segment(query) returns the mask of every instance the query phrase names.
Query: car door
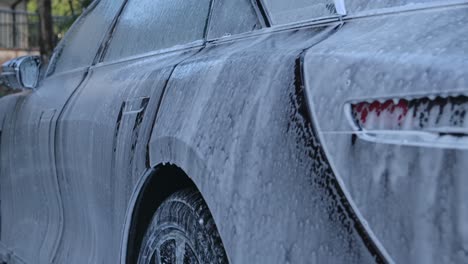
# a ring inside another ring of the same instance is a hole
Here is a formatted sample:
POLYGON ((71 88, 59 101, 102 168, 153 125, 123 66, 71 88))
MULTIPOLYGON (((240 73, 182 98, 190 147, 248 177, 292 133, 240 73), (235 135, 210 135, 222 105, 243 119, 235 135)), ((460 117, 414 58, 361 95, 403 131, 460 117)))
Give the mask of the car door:
POLYGON ((28 263, 52 263, 60 249, 63 231, 66 227, 64 223, 62 193, 55 165, 56 159, 55 144, 57 123, 60 122, 61 111, 67 104, 69 99, 86 77, 89 67, 93 62, 100 46, 118 11, 122 1, 111 1, 103 0, 94 2, 74 24, 65 38, 57 48, 49 66, 47 76, 36 90, 24 92, 14 96, 9 100, 14 101, 15 107, 13 113, 5 118, 2 135, 3 139, 2 150, 0 188, 2 223, 1 241, 9 248, 28 263))
POLYGON ((153 124, 168 81, 176 65, 198 52, 204 45, 205 31, 211 0, 186 1, 180 0, 129 0, 121 15, 101 61, 90 69, 88 78, 72 97, 63 115, 63 121, 58 125, 57 152, 58 173, 63 180, 64 223, 70 227, 64 230, 62 242, 67 249, 61 253, 61 262, 82 259, 82 252, 94 252, 88 256, 88 263, 117 263, 127 204, 137 179, 147 168, 147 145, 153 124))

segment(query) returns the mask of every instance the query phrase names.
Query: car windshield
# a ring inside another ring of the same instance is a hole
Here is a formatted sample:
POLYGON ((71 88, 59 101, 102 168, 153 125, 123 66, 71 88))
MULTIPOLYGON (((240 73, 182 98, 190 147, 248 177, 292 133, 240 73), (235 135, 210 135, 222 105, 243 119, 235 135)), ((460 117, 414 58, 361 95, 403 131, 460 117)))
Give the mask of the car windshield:
POLYGON ((272 24, 283 24, 296 22, 313 19, 317 19, 329 17, 338 15, 336 11, 340 7, 334 5, 344 5, 348 14, 357 13, 363 11, 385 8, 397 7, 401 6, 428 3, 447 3, 447 0, 366 0, 287 0, 263 0, 264 3, 268 11, 272 24))

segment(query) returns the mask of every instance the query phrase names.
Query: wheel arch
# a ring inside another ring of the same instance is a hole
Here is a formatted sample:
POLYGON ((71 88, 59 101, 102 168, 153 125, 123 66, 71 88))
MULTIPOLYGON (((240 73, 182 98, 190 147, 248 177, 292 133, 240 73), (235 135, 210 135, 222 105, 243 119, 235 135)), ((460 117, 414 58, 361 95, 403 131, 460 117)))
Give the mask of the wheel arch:
MULTIPOLYGON (((164 200, 172 194, 186 188, 193 188, 200 192, 203 198, 208 205, 211 213, 213 212, 200 185, 203 184, 201 176, 206 174, 206 166, 202 165, 201 159, 185 144, 173 138, 164 138, 149 142, 149 152, 150 168, 139 179, 128 204, 120 251, 120 263, 136 263, 139 248, 147 227, 150 223, 154 213, 164 200), (156 160, 154 154, 158 157, 156 160), (157 149, 158 153, 154 153, 157 149)), ((213 215, 216 224, 216 219, 213 215)))

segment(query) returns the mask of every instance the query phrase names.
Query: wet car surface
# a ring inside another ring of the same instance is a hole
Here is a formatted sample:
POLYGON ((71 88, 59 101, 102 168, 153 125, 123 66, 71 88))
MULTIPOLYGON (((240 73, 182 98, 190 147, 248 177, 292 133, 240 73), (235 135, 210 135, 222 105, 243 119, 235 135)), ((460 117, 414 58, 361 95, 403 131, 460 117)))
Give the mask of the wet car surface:
POLYGON ((179 261, 194 263, 464 263, 468 261, 467 207, 466 202, 467 118, 468 34, 466 25, 468 6, 467 1, 294 1, 294 5, 283 1, 170 1, 95 1, 75 24, 55 52, 45 77, 37 87, 0 99, 1 162, 0 167, 1 229, 0 239, 4 249, 26 263, 173 263, 179 261), (161 227, 165 220, 179 226, 170 232, 161 227), (169 204, 178 202, 191 205, 189 210, 169 204))

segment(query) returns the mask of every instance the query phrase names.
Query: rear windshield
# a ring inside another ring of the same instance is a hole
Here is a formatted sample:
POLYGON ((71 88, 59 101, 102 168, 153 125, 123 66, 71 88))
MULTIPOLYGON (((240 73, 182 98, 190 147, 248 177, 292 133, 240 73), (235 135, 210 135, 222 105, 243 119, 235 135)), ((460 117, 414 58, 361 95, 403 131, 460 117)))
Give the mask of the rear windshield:
POLYGON ((344 3, 348 14, 353 14, 363 11, 394 7, 409 6, 417 4, 434 3, 438 3, 443 4, 449 2, 448 0, 367 0, 286 0, 263 0, 264 3, 268 11, 272 24, 283 24, 303 21, 305 20, 318 19, 337 16, 335 5, 336 4, 344 3))

